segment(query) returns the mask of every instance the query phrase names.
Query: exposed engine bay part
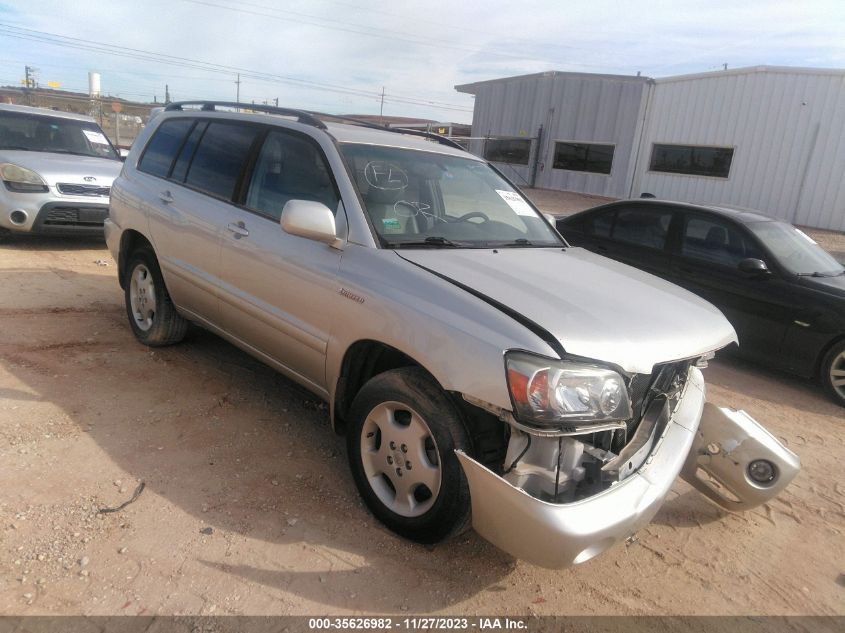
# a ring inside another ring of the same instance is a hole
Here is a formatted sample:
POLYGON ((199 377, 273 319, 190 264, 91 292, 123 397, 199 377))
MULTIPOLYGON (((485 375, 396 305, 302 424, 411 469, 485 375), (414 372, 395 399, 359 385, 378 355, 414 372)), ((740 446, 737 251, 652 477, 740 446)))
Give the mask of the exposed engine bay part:
POLYGON ((571 438, 542 438, 532 434, 530 448, 526 451, 527 438, 513 440, 509 453, 511 460, 525 450, 524 455, 507 475, 499 476, 462 451, 456 451, 470 488, 473 526, 481 536, 512 555, 544 567, 559 568, 587 561, 616 543, 629 537, 652 519, 680 471, 691 446, 704 403, 704 382, 699 370, 692 367, 685 387, 670 411, 670 419, 656 439, 647 460, 625 481, 610 482, 602 478, 601 466, 616 457, 605 448, 608 432, 571 438), (554 495, 556 483, 559 498, 569 495, 572 500, 553 502, 541 498, 550 491, 554 495), (540 472, 539 466, 552 466, 552 475, 540 472), (559 459, 562 466, 556 480, 554 473, 559 459), (522 477, 523 489, 513 484, 522 477), (567 459, 571 459, 568 471, 564 468, 567 459), (583 479, 579 479, 583 467, 583 479))
POLYGON ((719 505, 731 511, 744 511, 762 504, 779 494, 792 480, 800 470, 800 459, 744 411, 718 407, 708 402, 705 406, 692 448, 681 473, 682 477, 702 493, 719 505))

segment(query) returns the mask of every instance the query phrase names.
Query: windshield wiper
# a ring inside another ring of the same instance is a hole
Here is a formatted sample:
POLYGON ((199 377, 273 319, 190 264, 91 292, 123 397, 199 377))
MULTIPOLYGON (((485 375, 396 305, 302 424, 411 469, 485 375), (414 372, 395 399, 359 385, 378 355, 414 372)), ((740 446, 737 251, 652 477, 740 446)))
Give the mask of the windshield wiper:
POLYGON ((431 236, 421 240, 416 240, 404 241, 396 243, 388 243, 389 248, 418 247, 433 247, 456 248, 462 247, 463 245, 452 241, 440 236, 431 236))
POLYGON ((843 271, 828 273, 819 272, 805 273, 797 273, 797 276, 802 277, 826 278, 839 276, 845 273, 845 269, 841 270, 843 271))
POLYGON ((498 248, 527 247, 531 247, 535 245, 528 239, 523 238, 518 238, 510 242, 505 243, 495 246, 498 248))

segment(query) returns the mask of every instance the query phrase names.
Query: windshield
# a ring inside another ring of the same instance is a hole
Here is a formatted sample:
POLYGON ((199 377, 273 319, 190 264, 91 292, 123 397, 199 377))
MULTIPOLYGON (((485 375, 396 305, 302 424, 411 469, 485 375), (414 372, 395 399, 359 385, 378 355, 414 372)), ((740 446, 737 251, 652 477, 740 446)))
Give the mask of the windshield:
POLYGON ((372 224, 386 246, 392 248, 453 247, 473 248, 544 246, 560 247, 566 245, 519 193, 487 164, 474 160, 429 152, 359 144, 343 144, 342 151, 350 166, 372 224))
POLYGON ((119 157, 97 123, 33 114, 4 111, 0 110, 0 149, 63 153, 114 159, 119 157))
POLYGON ((827 252, 820 247, 812 238, 793 226, 782 222, 757 222, 746 225, 771 252, 782 266, 792 273, 802 275, 833 276, 843 274, 843 267, 827 252))

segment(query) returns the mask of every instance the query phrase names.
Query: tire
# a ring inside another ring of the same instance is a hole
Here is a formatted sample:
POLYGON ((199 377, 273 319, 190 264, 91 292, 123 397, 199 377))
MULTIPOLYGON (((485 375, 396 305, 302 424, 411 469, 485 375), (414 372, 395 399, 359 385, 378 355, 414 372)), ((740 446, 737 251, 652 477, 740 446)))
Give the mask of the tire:
POLYGON ((168 293, 156 257, 150 249, 143 248, 133 252, 129 257, 124 273, 125 301, 128 319, 133 332, 140 342, 151 347, 167 346, 178 342, 184 338, 189 322, 177 313, 168 293))
POLYGON ((361 496, 372 513, 391 530, 404 537, 420 543, 434 543, 459 533, 469 526, 470 498, 467 481, 454 449, 469 451, 470 440, 459 413, 446 394, 428 374, 419 368, 406 367, 379 374, 366 383, 357 395, 351 407, 347 437, 348 458, 354 480, 361 496))
POLYGON ((823 359, 820 370, 820 378, 823 386, 828 395, 840 406, 845 406, 845 341, 840 341, 829 350, 823 359))

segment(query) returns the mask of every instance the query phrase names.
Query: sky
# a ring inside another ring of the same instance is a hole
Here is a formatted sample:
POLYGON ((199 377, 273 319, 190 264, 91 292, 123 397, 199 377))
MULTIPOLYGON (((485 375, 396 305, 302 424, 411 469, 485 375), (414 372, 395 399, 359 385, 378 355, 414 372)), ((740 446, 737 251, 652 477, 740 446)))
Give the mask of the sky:
POLYGON ((764 64, 845 69, 845 0, 804 0, 784 2, 769 0, 629 0, 465 1, 445 0, 308 0, 275 3, 271 0, 88 0, 84 1, 0 0, 0 85, 20 85, 26 64, 38 69, 38 83, 58 82, 63 89, 87 92, 88 71, 101 72, 102 92, 133 100, 162 100, 168 84, 172 100, 197 99, 235 100, 239 88, 241 102, 279 99, 279 105, 337 113, 378 114, 383 103, 384 115, 423 117, 442 121, 471 122, 473 97, 454 91, 457 84, 551 70, 658 77, 764 64))

